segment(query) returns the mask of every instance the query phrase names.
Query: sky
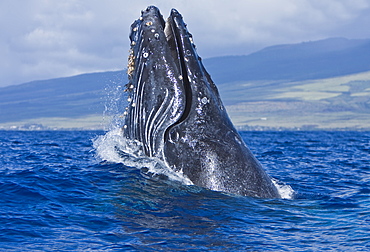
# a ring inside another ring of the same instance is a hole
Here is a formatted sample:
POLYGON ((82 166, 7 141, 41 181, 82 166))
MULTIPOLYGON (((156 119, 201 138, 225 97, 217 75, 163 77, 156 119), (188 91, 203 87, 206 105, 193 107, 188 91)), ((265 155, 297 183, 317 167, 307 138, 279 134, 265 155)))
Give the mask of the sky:
POLYGON ((162 15, 167 18, 172 8, 176 8, 183 16, 193 37, 199 55, 204 58, 228 55, 246 55, 272 45, 297 43, 325 39, 331 37, 343 37, 351 39, 370 38, 370 0, 200 0, 67 0, 1 0, 0 5, 0 70, 0 87, 36 80, 70 76, 83 73, 125 69, 127 64, 130 26, 134 20, 139 18, 141 10, 150 5, 155 5, 160 8, 162 15))

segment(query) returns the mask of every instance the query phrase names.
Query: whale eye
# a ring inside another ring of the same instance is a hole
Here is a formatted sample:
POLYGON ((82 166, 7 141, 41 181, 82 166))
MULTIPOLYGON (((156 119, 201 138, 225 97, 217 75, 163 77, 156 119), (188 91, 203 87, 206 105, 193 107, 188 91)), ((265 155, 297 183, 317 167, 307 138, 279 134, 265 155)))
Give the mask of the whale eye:
POLYGON ((178 142, 179 138, 179 133, 176 131, 174 130, 170 132, 169 137, 169 141, 173 143, 174 143, 178 142))

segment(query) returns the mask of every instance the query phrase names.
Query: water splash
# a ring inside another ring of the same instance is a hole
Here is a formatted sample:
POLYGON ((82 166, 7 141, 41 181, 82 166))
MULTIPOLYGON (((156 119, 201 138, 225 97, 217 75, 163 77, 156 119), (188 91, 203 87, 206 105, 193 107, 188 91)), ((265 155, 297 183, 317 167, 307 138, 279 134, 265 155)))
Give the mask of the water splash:
POLYGON ((167 177, 171 180, 178 181, 186 185, 194 185, 182 172, 176 172, 171 169, 160 159, 146 156, 143 152, 139 141, 135 141, 124 138, 121 131, 121 128, 117 128, 107 132, 105 135, 100 136, 93 140, 93 145, 96 151, 96 157, 102 161, 105 161, 115 163, 121 163, 126 166, 137 168, 152 176, 163 175, 167 177))
POLYGON ((122 76, 116 76, 116 80, 111 80, 106 84, 105 91, 105 95, 104 104, 105 108, 103 114, 104 118, 110 120, 110 122, 107 127, 106 130, 110 131, 121 127, 123 124, 123 109, 125 106, 124 102, 126 97, 124 91, 124 81, 122 76))
POLYGON ((272 181, 275 186, 277 189, 281 197, 281 198, 286 199, 293 199, 296 193, 295 192, 290 185, 285 184, 285 183, 274 178, 272 178, 272 181))

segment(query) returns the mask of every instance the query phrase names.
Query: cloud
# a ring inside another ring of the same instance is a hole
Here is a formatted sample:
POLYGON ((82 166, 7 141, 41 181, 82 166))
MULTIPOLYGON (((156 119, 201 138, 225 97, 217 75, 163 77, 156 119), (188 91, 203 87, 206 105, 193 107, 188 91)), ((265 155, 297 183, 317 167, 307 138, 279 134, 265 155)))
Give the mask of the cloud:
POLYGON ((194 1, 172 0, 156 0, 152 1, 140 0, 133 1, 111 0, 104 1, 92 0, 88 1, 76 0, 59 1, 55 0, 38 0, 18 1, 6 0, 0 2, 0 27, 2 31, 0 38, 1 67, 0 86, 4 86, 39 79, 53 78, 87 72, 121 69, 125 67, 129 44, 128 37, 130 24, 140 16, 140 10, 151 4, 157 5, 161 10, 162 14, 167 17, 171 8, 176 8, 182 13, 202 57, 209 57, 232 54, 247 54, 266 46, 283 43, 293 43, 336 36, 355 38, 370 38, 370 31, 365 24, 369 22, 370 3, 366 0, 340 0, 332 1, 310 0, 238 0, 232 1, 198 0, 194 1))

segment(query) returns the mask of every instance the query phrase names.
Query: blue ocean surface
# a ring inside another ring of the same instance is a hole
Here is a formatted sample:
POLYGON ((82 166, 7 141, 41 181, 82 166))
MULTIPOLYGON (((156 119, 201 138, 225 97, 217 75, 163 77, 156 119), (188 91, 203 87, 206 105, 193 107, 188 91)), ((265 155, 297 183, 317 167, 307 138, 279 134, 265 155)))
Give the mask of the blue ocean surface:
POLYGON ((0 251, 208 251, 370 251, 370 132, 241 132, 242 137, 270 175, 295 191, 294 197, 289 199, 260 199, 222 193, 197 187, 181 179, 160 172, 161 167, 149 160, 112 153, 112 146, 117 146, 119 141, 105 136, 105 131, 0 131, 0 251))

